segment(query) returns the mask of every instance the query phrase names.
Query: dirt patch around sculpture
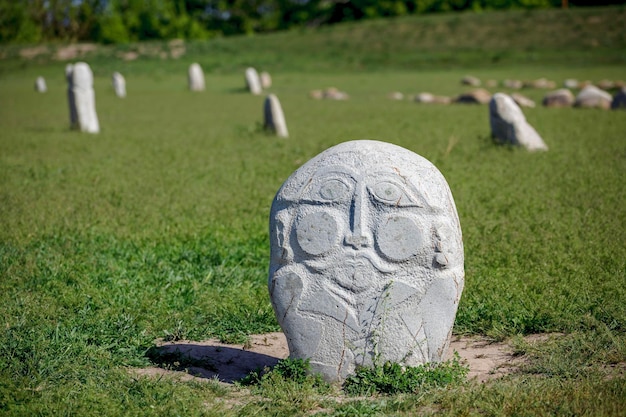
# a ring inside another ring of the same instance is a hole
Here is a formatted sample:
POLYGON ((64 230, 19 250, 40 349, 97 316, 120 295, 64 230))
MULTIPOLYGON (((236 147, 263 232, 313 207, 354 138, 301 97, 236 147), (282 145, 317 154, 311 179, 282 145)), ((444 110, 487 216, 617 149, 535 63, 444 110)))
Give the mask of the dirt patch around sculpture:
MULTIPOLYGON (((162 365, 133 370, 137 375, 154 376, 169 375, 179 377, 183 380, 200 379, 218 380, 223 383, 232 384, 252 371, 274 366, 280 360, 288 357, 289 352, 284 334, 278 332, 251 336, 245 345, 231 345, 222 343, 214 339, 203 341, 184 341, 168 342, 158 341, 149 354, 153 362, 162 365)), ((479 382, 483 382, 506 375, 517 369, 524 359, 514 354, 514 350, 510 344, 505 342, 495 342, 479 337, 459 337, 454 338, 449 348, 448 357, 452 357, 454 351, 458 352, 462 362, 469 367, 468 379, 474 379, 479 382)), ((536 341, 542 339, 545 335, 527 336, 527 341, 536 341)))

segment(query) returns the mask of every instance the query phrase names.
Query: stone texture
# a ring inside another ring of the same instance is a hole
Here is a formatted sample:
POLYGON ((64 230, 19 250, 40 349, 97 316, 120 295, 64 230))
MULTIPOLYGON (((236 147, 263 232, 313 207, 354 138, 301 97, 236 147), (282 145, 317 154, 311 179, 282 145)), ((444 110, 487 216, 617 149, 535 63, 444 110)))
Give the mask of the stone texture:
POLYGON ((599 81, 598 80, 597 87, 603 90, 610 90, 614 88, 615 88, 616 85, 614 81, 606 79, 603 79, 599 81))
POLYGON ((70 119, 70 129, 78 129, 78 117, 76 113, 76 107, 74 94, 73 87, 72 75, 73 71, 73 64, 67 64, 65 68, 65 75, 67 83, 67 94, 69 111, 70 119))
POLYGON ((520 80, 509 79, 505 79, 503 82, 503 86, 507 88, 514 89, 521 89, 523 86, 523 82, 520 80))
POLYGON ((542 101, 543 106, 548 107, 570 107, 574 104, 575 98, 573 94, 570 90, 566 89, 559 89, 548 93, 545 95, 542 101))
POLYGON ((341 91, 334 87, 330 87, 323 91, 323 98, 333 100, 346 100, 350 97, 349 96, 346 92, 341 91))
POLYGON ((269 73, 265 71, 264 71, 260 73, 260 82, 261 86, 263 89, 267 89, 271 87, 272 85, 272 79, 269 73))
POLYGON ((492 136, 500 142, 519 146, 523 146, 530 151, 544 150, 548 149, 544 142, 537 132, 527 121, 521 109, 510 96, 502 93, 496 93, 492 98, 489 105, 490 113, 490 123, 492 136))
POLYGON ((264 124, 265 128, 274 131, 278 137, 288 138, 288 132, 283 111, 279 99, 273 94, 269 94, 264 103, 264 124))
POLYGON ((614 109, 626 109, 626 87, 622 87, 613 97, 611 104, 611 108, 614 109))
POLYGON ((245 70, 245 80, 248 91, 254 95, 260 95, 262 92, 261 80, 255 68, 250 67, 245 70))
POLYGON ((414 97, 414 101, 418 103, 433 104, 448 104, 452 101, 449 97, 443 96, 437 96, 427 92, 422 92, 414 97))
POLYGON ((594 108, 609 109, 613 98, 610 94, 592 85, 589 85, 581 90, 577 96, 574 103, 574 107, 589 108, 594 108))
MULTIPOLYGON (((74 110, 70 109, 70 117, 72 126, 84 132, 93 133, 99 133, 100 129, 95 106, 95 93, 93 87, 93 74, 88 64, 83 62, 78 62, 69 68, 71 81, 70 82, 71 94, 67 93, 70 103, 70 107, 74 106, 74 110), (76 117, 75 124, 73 118, 76 117)), ((65 70, 68 71, 68 66, 65 70)))
POLYGON ((579 81, 575 79, 566 79, 563 84, 565 88, 572 89, 578 89, 580 85, 579 81))
POLYGON ((121 98, 125 98, 126 96, 126 84, 125 79, 122 74, 118 72, 114 72, 112 76, 112 84, 116 95, 121 98))
POLYGON ((319 100, 323 99, 334 100, 345 100, 349 99, 349 95, 345 92, 340 90, 335 87, 329 87, 323 90, 311 90, 309 93, 309 97, 313 99, 319 100))
POLYGON ((35 91, 42 93, 48 92, 47 91, 47 85, 45 80, 44 77, 40 76, 36 78, 35 85, 35 91))
POLYGON ((481 85, 481 80, 476 77, 469 75, 466 76, 461 79, 461 84, 470 86, 477 87, 481 85))
POLYGON ((371 366, 389 361, 411 366, 444 360, 464 282, 463 247, 460 225, 451 192, 441 173, 427 160, 406 149, 384 142, 362 140, 346 142, 326 150, 306 163, 287 179, 273 201, 270 217, 271 256, 268 285, 275 314, 286 336, 291 358, 309 358, 313 372, 322 374, 327 381, 341 381, 359 366, 371 366))
POLYGON ((205 91, 205 79, 203 71, 201 67, 198 63, 192 63, 188 70, 188 83, 190 91, 205 91))
POLYGON ((477 89, 470 92, 459 95, 454 101, 455 103, 470 104, 488 104, 491 98, 491 94, 487 90, 483 89, 477 89))
POLYGON ((547 89, 552 89, 556 87, 556 83, 545 78, 538 78, 540 79, 529 81, 525 81, 522 85, 526 88, 547 89))
POLYGON ((528 107, 532 108, 536 107, 536 103, 534 101, 527 97, 521 94, 517 93, 513 93, 509 96, 521 107, 528 107))

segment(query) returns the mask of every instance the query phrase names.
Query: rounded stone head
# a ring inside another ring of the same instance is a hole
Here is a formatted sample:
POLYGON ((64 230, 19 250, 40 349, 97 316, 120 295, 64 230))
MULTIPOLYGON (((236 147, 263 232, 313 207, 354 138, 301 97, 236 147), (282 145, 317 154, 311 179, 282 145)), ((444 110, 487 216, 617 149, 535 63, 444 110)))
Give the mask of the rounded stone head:
POLYGON ((87 90, 93 88, 93 73, 90 67, 87 63, 79 62, 74 64, 72 72, 72 84, 74 88, 87 90))
POLYGON ((312 159, 291 175, 279 190, 272 205, 270 220, 271 259, 269 275, 269 290, 277 318, 287 337, 292 357, 309 358, 313 369, 329 380, 341 380, 358 365, 371 366, 376 360, 391 361, 412 365, 441 360, 446 350, 463 284, 463 250, 460 225, 451 193, 443 176, 430 162, 409 150, 384 142, 361 140, 343 143, 327 150, 312 159))

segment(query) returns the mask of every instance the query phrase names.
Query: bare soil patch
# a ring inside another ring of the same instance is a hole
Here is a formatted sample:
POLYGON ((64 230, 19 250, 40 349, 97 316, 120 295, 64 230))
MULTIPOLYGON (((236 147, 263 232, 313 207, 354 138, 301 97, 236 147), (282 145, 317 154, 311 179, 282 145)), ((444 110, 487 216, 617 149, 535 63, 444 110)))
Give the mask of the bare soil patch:
MULTIPOLYGON (((213 339, 200 342, 196 341, 156 342, 160 355, 171 357, 180 357, 193 363, 190 367, 172 360, 168 367, 153 367, 134 370, 138 375, 168 375, 177 376, 185 380, 197 378, 216 379, 225 383, 231 383, 255 370, 274 366, 279 360, 287 358, 289 353, 284 333, 278 332, 251 336, 246 345, 228 345, 213 339), (203 366, 194 366, 199 363, 203 366)), ((453 352, 457 351, 463 362, 469 366, 468 378, 483 382, 509 374, 522 363, 523 358, 514 355, 511 345, 505 342, 494 342, 482 337, 456 337, 451 343, 447 357, 452 357, 453 352)), ((529 341, 537 340, 540 336, 528 336, 529 341)))

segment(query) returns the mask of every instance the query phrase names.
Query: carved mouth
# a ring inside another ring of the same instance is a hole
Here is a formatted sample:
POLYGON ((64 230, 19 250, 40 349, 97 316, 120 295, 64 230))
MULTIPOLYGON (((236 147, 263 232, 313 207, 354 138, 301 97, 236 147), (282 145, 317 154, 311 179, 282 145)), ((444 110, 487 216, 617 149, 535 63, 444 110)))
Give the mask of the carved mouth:
POLYGON ((374 253, 367 251, 346 252, 343 260, 339 261, 334 259, 314 260, 303 261, 306 266, 315 270, 321 272, 344 265, 350 266, 357 270, 361 269, 369 265, 373 267, 381 273, 390 273, 395 271, 396 269, 385 265, 383 261, 374 253))

